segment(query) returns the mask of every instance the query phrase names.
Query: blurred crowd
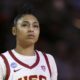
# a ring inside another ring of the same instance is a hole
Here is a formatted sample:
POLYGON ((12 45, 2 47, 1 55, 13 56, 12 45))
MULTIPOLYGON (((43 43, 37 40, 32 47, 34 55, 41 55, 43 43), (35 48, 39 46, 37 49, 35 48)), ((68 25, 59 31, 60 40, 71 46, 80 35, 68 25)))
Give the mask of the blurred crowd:
POLYGON ((52 54, 55 58, 57 64, 58 72, 58 80, 80 80, 80 47, 80 0, 0 0, 0 52, 3 52, 12 48, 14 48, 15 44, 15 40, 13 36, 11 34, 11 24, 14 18, 15 14, 17 14, 17 10, 25 3, 32 3, 35 7, 37 9, 40 11, 40 21, 41 31, 40 38, 37 44, 36 43, 36 48, 45 52, 52 54))

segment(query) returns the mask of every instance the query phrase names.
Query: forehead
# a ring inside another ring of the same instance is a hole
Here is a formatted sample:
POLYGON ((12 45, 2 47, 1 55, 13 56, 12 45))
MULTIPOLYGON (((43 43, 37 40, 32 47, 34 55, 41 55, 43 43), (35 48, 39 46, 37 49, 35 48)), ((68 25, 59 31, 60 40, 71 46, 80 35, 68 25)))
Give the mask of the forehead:
POLYGON ((26 14, 27 15, 23 15, 18 21, 34 21, 38 22, 38 20, 34 15, 26 14))

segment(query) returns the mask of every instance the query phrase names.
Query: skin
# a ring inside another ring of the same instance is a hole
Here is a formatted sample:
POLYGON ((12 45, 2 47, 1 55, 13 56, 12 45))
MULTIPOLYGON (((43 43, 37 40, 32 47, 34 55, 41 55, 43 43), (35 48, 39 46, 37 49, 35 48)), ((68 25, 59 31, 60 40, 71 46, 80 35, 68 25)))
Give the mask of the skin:
POLYGON ((39 23, 36 17, 30 14, 31 15, 27 14, 18 19, 17 24, 12 28, 12 32, 15 37, 16 35, 16 46, 15 50, 20 53, 20 54, 25 55, 31 56, 34 55, 34 48, 35 44, 37 41, 39 37, 40 31, 39 23))

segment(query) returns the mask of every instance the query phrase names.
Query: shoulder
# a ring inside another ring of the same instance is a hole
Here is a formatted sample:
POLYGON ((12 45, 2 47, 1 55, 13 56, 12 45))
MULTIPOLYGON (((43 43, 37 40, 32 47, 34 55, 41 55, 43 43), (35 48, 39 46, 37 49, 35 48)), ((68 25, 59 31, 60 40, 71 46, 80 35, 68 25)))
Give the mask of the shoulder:
POLYGON ((56 62, 54 56, 48 53, 46 53, 46 55, 48 59, 50 64, 52 64, 56 65, 56 62))
POLYGON ((4 64, 4 60, 2 56, 3 54, 6 58, 6 56, 8 52, 8 51, 5 52, 0 54, 0 63, 2 67, 5 63, 4 64))
POLYGON ((3 57, 7 58, 8 52, 9 51, 6 51, 0 54, 0 62, 1 66, 4 66, 5 65, 4 58, 1 56, 5 56, 3 57))
POLYGON ((4 70, 6 66, 5 65, 3 58, 0 56, 0 68, 4 68, 2 69, 4 70))
POLYGON ((54 58, 51 54, 47 53, 46 54, 49 60, 50 59, 54 59, 54 58))
POLYGON ((0 56, 3 55, 7 55, 8 53, 8 51, 6 51, 2 53, 1 52, 0 56))
POLYGON ((6 73, 6 67, 3 57, 2 59, 2 55, 6 54, 4 53, 6 52, 0 54, 0 70, 1 68, 3 73, 4 77, 6 73))
POLYGON ((51 63, 54 62, 55 62, 55 60, 54 56, 49 53, 44 52, 40 51, 37 50, 38 53, 42 55, 42 54, 47 56, 47 57, 50 63, 51 61, 51 63))
POLYGON ((49 62, 51 73, 52 77, 51 75, 51 80, 57 80, 57 75, 58 75, 56 62, 55 59, 55 57, 49 53, 41 52, 40 50, 40 53, 46 55, 47 58, 49 62))
POLYGON ((50 53, 48 53, 40 51, 37 52, 40 54, 46 55, 49 61, 54 60, 53 54, 52 56, 50 53))
POLYGON ((0 64, 3 64, 4 62, 3 58, 2 58, 0 54, 0 64))
POLYGON ((51 78, 53 80, 57 80, 57 76, 58 74, 56 62, 54 57, 50 54, 45 54, 47 55, 50 66, 52 75, 51 78))

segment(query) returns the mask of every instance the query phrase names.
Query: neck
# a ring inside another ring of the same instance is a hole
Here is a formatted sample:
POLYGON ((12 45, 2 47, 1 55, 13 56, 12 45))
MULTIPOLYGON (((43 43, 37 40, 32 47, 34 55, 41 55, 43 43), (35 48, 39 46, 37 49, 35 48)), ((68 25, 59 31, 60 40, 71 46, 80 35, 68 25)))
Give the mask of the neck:
POLYGON ((16 51, 21 54, 24 55, 30 56, 34 55, 34 45, 26 47, 26 48, 23 47, 18 45, 17 47, 16 45, 15 51, 16 51))

